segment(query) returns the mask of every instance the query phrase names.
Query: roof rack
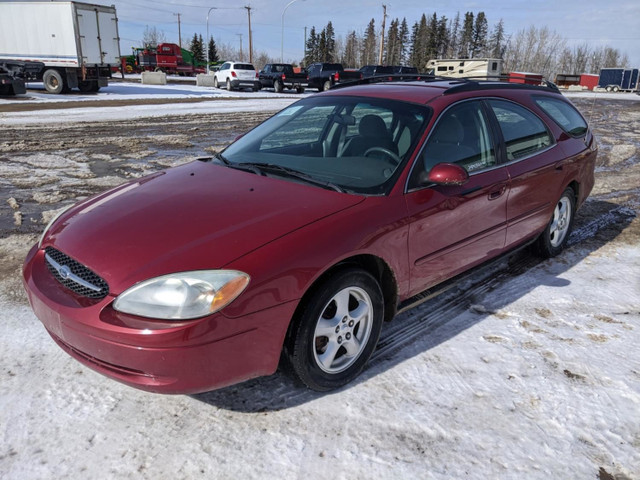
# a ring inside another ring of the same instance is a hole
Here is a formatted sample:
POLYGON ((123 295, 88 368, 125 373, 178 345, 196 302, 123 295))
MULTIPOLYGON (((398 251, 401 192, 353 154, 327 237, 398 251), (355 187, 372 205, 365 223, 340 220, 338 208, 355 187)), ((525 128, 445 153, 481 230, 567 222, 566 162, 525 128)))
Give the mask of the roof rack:
POLYGON ((441 81, 447 81, 451 85, 444 93, 449 94, 467 91, 478 90, 503 88, 526 89, 532 89, 557 92, 561 92, 556 85, 543 77, 525 75, 517 79, 526 83, 513 83, 507 75, 491 76, 450 77, 425 74, 390 74, 369 77, 353 81, 338 84, 332 87, 332 89, 337 89, 360 85, 377 84, 375 83, 422 81, 427 83, 441 81), (542 82, 538 85, 527 83, 533 81, 542 82))

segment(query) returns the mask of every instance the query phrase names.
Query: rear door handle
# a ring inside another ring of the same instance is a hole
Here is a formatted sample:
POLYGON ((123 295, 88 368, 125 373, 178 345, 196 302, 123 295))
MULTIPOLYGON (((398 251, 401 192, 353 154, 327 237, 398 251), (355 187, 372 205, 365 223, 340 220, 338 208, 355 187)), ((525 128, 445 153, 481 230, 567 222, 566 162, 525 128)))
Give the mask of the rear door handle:
POLYGON ((498 189, 491 191, 488 195, 489 200, 495 200, 499 198, 503 195, 506 190, 506 185, 501 185, 498 189))

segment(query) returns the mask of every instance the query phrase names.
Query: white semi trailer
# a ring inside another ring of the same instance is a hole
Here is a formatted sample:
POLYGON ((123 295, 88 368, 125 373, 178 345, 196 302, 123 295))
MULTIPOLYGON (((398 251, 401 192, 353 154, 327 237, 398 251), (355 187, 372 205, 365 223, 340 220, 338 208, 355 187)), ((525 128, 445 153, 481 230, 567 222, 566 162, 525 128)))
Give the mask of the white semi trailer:
POLYGON ((107 86, 111 73, 111 67, 120 67, 120 53, 117 17, 115 7, 75 2, 1 2, 0 7, 0 61, 32 61, 41 62, 45 65, 31 77, 35 80, 42 81, 47 91, 54 94, 64 93, 73 88, 79 88, 82 92, 98 91, 100 87, 107 86))

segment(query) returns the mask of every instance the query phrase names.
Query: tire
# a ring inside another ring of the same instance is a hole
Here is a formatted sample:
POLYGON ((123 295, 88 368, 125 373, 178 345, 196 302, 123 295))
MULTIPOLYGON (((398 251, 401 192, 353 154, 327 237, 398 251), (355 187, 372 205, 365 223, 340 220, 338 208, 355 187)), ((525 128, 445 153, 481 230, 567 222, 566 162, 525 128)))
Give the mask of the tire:
POLYGON ((329 391, 343 386, 358 376, 373 352, 378 341, 383 321, 384 307, 382 291, 377 281, 366 271, 354 267, 339 272, 319 286, 303 306, 299 316, 292 322, 283 353, 283 358, 290 373, 309 388, 318 391, 329 391))
POLYGON ((537 249, 540 255, 545 258, 551 258, 561 253, 565 247, 569 238, 573 225, 575 214, 575 195, 573 189, 566 188, 557 203, 548 225, 537 240, 537 249))
POLYGON ((275 81, 274 82, 274 92, 277 93, 281 93, 283 90, 283 85, 281 81, 277 80, 275 81))
POLYGON ((233 89, 231 83, 229 79, 227 79, 226 82, 226 88, 228 91, 232 91, 233 89))
POLYGON ((218 89, 219 87, 220 89, 218 81, 216 77, 214 77, 214 88, 218 89))
POLYGON ((332 81, 328 80, 324 82, 323 87, 323 91, 326 91, 330 89, 331 87, 331 82, 332 81))
POLYGON ((608 86, 604 89, 608 92, 611 92, 612 91, 612 87, 610 86, 608 86))
POLYGON ((65 82, 62 76, 59 72, 55 70, 49 69, 44 72, 43 76, 43 80, 44 86, 47 92, 53 94, 59 94, 65 92, 67 89, 65 82))
POLYGON ((620 89, 618 86, 614 86, 613 88, 613 92, 616 92, 617 93, 620 89))
POLYGON ((304 87, 297 87, 296 90, 297 93, 300 94, 304 93, 305 89, 304 87))

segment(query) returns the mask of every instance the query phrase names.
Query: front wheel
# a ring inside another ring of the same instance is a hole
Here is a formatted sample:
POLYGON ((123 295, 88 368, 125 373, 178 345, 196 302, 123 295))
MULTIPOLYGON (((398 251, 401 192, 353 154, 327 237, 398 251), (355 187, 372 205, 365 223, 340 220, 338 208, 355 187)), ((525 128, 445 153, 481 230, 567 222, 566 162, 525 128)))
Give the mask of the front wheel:
POLYGON ((219 84, 217 79, 218 78, 214 77, 214 88, 217 88, 215 89, 219 88, 219 84))
POLYGON ((232 87, 231 83, 229 79, 227 79, 226 82, 226 88, 228 91, 232 91, 232 87))
POLYGON ((383 297, 380 286, 373 276, 361 269, 351 268, 336 274, 315 290, 292 325, 284 348, 283 357, 293 375, 308 387, 317 391, 328 391, 342 386, 354 379, 362 370, 373 352, 379 337, 384 315, 383 297))
POLYGON ((553 257, 561 253, 567 243, 573 224, 575 209, 575 195, 573 189, 566 188, 557 203, 552 216, 547 226, 540 236, 537 241, 537 248, 539 252, 543 257, 548 258, 553 257))

